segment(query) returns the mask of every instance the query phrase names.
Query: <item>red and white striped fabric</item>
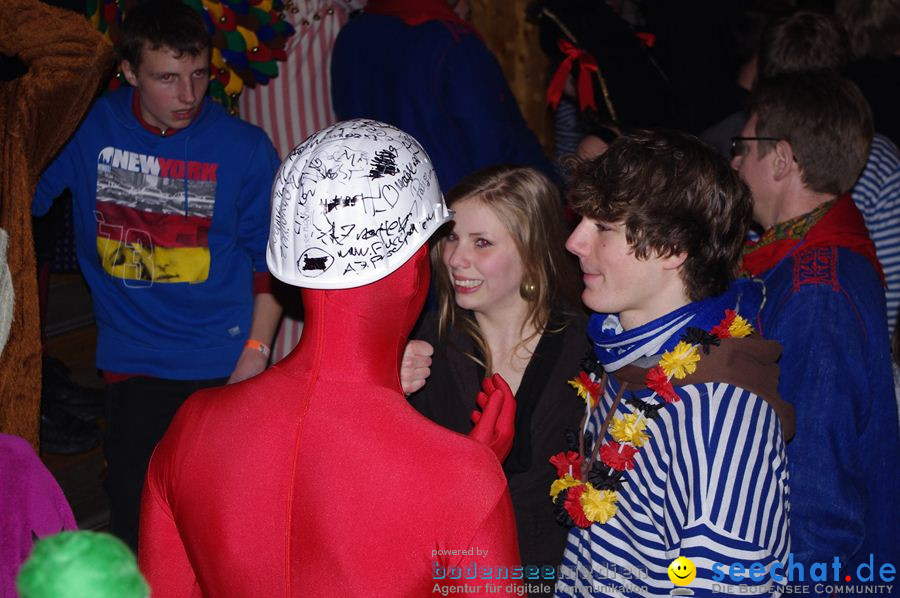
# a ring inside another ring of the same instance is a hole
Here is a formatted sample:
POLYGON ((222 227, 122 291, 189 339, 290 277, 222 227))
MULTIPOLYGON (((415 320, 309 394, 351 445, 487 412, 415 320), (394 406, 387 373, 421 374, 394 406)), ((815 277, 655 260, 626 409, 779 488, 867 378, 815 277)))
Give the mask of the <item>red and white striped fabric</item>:
MULTIPOLYGON (((244 89, 239 101, 241 117, 267 131, 282 159, 297 145, 313 133, 335 122, 330 90, 330 69, 332 48, 338 33, 351 11, 361 9, 366 1, 352 0, 288 0, 285 15, 297 33, 289 39, 286 49, 287 60, 279 65, 279 75, 267 85, 244 89)), ((276 362, 288 354, 298 342, 302 331, 302 322, 285 316, 272 348, 272 363, 276 362)), ((299 302, 299 291, 295 296, 299 302)))

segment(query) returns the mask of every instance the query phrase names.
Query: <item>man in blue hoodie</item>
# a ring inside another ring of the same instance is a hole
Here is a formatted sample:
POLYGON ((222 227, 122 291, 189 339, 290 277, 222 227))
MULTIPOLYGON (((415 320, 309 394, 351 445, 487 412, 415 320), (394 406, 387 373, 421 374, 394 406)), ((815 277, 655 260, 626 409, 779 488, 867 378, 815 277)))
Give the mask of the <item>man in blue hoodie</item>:
POLYGON ((183 3, 160 1, 146 3, 130 11, 121 31, 122 74, 131 86, 101 98, 39 181, 32 212, 43 215, 66 186, 72 191, 78 262, 92 294, 97 330, 97 365, 106 379, 108 429, 106 443, 112 531, 136 548, 140 494, 149 457, 181 403, 196 389, 241 380, 264 370, 280 307, 268 291, 265 252, 268 233, 270 187, 279 161, 266 133, 233 117, 204 97, 209 81, 210 38, 201 15, 183 3))

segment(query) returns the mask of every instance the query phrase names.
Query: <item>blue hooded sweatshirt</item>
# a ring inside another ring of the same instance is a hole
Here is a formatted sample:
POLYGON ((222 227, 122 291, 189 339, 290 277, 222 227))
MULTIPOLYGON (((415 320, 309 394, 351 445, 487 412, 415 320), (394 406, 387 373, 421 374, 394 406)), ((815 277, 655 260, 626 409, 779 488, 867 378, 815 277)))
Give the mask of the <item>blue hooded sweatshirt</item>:
POLYGON ((271 142, 262 130, 228 115, 221 106, 205 100, 194 120, 177 134, 165 137, 152 133, 139 122, 132 110, 133 90, 128 87, 98 100, 71 140, 41 176, 33 203, 33 214, 45 214, 55 198, 68 186, 73 196, 73 215, 78 262, 91 292, 98 332, 97 367, 105 371, 185 380, 224 377, 231 373, 250 330, 253 304, 252 279, 254 271, 266 272, 265 251, 268 236, 271 184, 279 162, 271 142))

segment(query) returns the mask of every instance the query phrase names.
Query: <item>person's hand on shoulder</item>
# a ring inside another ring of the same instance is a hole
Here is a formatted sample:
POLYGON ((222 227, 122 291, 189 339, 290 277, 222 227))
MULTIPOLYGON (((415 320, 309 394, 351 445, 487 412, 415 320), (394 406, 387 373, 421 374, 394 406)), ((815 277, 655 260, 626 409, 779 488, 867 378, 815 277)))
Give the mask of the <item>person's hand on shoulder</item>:
POLYGON ((428 342, 420 340, 410 340, 405 347, 401 363, 400 374, 401 386, 405 395, 412 394, 423 387, 431 372, 430 368, 432 361, 431 356, 434 352, 433 348, 428 342))

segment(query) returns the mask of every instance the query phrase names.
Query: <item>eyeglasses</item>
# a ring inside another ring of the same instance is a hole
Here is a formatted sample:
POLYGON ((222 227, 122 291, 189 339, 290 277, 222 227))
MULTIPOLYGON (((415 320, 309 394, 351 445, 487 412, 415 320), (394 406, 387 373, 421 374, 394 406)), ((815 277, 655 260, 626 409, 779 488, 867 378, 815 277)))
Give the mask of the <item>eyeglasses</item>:
POLYGON ((781 141, 781 138, 767 137, 747 137, 737 136, 731 138, 731 153, 733 157, 746 155, 749 150, 749 148, 746 142, 755 140, 758 141, 781 141))

